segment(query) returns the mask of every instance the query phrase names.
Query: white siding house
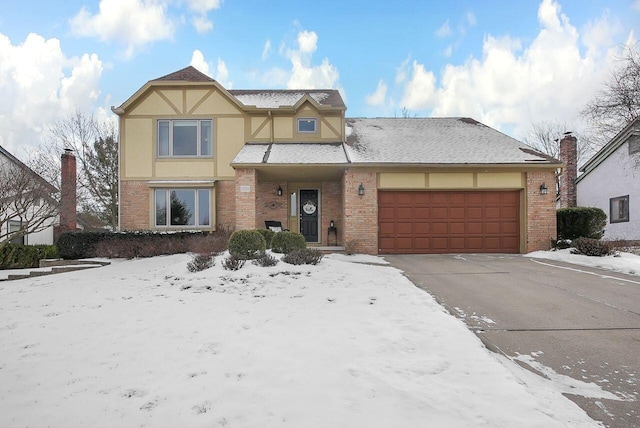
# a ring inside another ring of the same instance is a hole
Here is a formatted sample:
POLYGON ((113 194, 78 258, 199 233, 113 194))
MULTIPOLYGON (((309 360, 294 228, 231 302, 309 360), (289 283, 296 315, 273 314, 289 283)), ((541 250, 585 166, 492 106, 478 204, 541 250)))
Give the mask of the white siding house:
POLYGON ((577 201, 579 206, 594 206, 603 209, 608 216, 604 239, 609 240, 640 240, 640 117, 627 126, 597 153, 579 170, 583 172, 577 179, 577 201))

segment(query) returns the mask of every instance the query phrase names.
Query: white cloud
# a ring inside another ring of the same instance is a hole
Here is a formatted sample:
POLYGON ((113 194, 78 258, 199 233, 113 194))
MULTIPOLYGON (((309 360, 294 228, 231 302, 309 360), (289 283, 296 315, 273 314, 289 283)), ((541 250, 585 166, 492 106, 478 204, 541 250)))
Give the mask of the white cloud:
POLYGON ((68 58, 64 55, 58 38, 45 40, 41 35, 30 33, 22 44, 13 45, 8 37, 0 33, 0 97, 3 101, 0 105, 0 145, 16 155, 24 158, 24 152, 38 144, 46 130, 58 120, 68 117, 76 111, 93 112, 100 94, 99 82, 103 69, 102 61, 94 54, 85 54, 80 57, 68 58))
POLYGON ((227 89, 231 89, 233 85, 229 78, 229 73, 225 62, 220 58, 217 59, 217 64, 215 68, 216 72, 215 75, 212 71, 213 67, 213 62, 207 62, 202 52, 197 49, 193 51, 190 65, 194 67, 203 73, 217 80, 221 85, 227 89))
POLYGON ((434 73, 425 69, 424 65, 420 64, 415 60, 412 65, 411 78, 405 86, 404 93, 401 102, 402 106, 412 110, 419 109, 431 108, 434 102, 435 86, 436 81, 434 73))
POLYGON ((210 11, 215 9, 219 9, 221 5, 222 1, 220 0, 188 0, 187 3, 189 9, 196 12, 205 14, 210 11))
POLYGON ((300 52, 304 54, 312 54, 317 48, 317 43, 318 37, 316 33, 312 31, 311 32, 304 30, 298 34, 298 39, 297 39, 300 52))
POLYGON ((452 31, 449 24, 449 20, 448 19, 435 31, 435 35, 442 38, 450 36, 452 33, 452 31))
POLYGON ((202 52, 197 49, 193 51, 191 60, 190 65, 208 76, 214 78, 210 70, 210 66, 206 61, 202 52))
POLYGON ((312 56, 317 48, 318 37, 315 32, 303 30, 298 33, 297 40, 298 49, 292 49, 288 50, 287 55, 291 63, 291 70, 289 78, 287 82, 287 88, 292 89, 299 89, 334 88, 341 89, 339 86, 339 73, 336 67, 331 64, 327 58, 324 58, 321 64, 316 66, 312 65, 312 56))
POLYGON ((474 26, 477 24, 477 20, 475 15, 473 12, 469 11, 466 15, 466 19, 469 26, 474 26))
POLYGON ((371 94, 367 95, 365 98, 366 103, 371 106, 384 106, 388 87, 386 83, 381 79, 378 83, 376 90, 371 94))
POLYGON ((271 53, 272 47, 270 39, 267 39, 264 46, 262 54, 262 60, 266 60, 270 55, 271 53))
POLYGON ((204 15, 200 15, 192 18, 192 23, 194 27, 199 34, 203 34, 208 32, 213 29, 213 23, 204 15))
POLYGON ((509 128, 517 135, 522 135, 531 122, 553 120, 576 124, 579 111, 598 88, 610 65, 614 52, 610 47, 617 26, 606 13, 579 31, 562 12, 559 4, 552 0, 543 0, 539 6, 538 15, 540 30, 536 37, 527 44, 516 38, 506 37, 484 36, 482 57, 477 58, 471 57, 461 64, 449 64, 437 75, 415 59, 410 65, 406 59, 397 70, 395 87, 388 88, 387 96, 392 98, 394 93, 402 93, 400 105, 423 115, 442 116, 469 116, 500 129, 509 128))
POLYGON ((84 6, 70 21, 71 30, 74 35, 85 37, 96 37, 103 41, 109 41, 114 40, 127 46, 125 56, 130 57, 139 49, 149 43, 161 40, 171 39, 175 30, 175 26, 167 14, 167 4, 160 0, 100 0, 98 13, 92 15, 84 6))

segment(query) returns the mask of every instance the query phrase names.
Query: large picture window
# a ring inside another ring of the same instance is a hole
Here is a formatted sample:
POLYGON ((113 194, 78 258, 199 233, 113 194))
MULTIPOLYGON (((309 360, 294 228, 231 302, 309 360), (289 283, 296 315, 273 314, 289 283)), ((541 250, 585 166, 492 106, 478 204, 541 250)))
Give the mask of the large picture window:
POLYGON ((161 227, 166 226, 185 226, 202 227, 211 225, 211 193, 210 189, 155 189, 155 226, 161 227))
POLYGON ((610 223, 627 222, 629 221, 629 195, 623 196, 610 199, 610 223))
POLYGON ((212 130, 212 120, 159 120, 157 133, 158 137, 158 142, 157 149, 159 157, 184 156, 212 156, 213 151, 212 130))

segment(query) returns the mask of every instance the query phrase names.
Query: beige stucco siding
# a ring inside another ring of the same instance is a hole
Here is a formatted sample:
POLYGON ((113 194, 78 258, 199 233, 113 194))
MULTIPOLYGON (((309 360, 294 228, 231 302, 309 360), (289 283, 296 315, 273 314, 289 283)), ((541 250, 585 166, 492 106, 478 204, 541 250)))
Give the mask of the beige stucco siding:
POLYGON ((186 110, 187 114, 193 113, 197 107, 204 102, 206 98, 214 92, 210 89, 192 89, 187 91, 186 92, 185 100, 186 104, 186 110))
POLYGON ((123 149, 124 178, 129 178, 148 177, 152 176, 152 171, 154 155, 153 120, 145 118, 136 119, 132 118, 128 118, 124 120, 124 132, 125 142, 123 149))
POLYGON ((220 93, 221 92, 216 91, 204 99, 191 114, 202 115, 209 115, 214 114, 218 115, 225 114, 242 114, 241 110, 231 101, 220 93))
POLYGON ((243 118, 218 118, 216 122, 216 135, 215 146, 217 169, 217 176, 235 176, 234 169, 229 165, 245 143, 245 130, 243 118))
POLYGON ((322 139, 326 139, 336 141, 342 141, 341 121, 340 117, 330 117, 323 117, 320 123, 320 135, 322 139))
POLYGON ((179 113, 180 111, 175 109, 180 106, 174 106, 171 104, 156 91, 150 93, 147 97, 134 107, 129 114, 129 116, 144 115, 174 115, 179 113))
POLYGON ((454 173, 428 172, 380 172, 378 180, 378 188, 383 189, 521 189, 526 186, 525 179, 522 172, 476 172, 454 173))
POLYGON ((173 178, 194 178, 209 179, 215 176, 215 163, 214 159, 207 160, 195 159, 171 160, 163 160, 156 161, 155 174, 156 178, 170 177, 173 178))
POLYGON ((251 140, 253 141, 261 139, 264 140, 269 140, 271 132, 270 119, 268 116, 252 116, 251 119, 251 140))
POLYGON ((274 136, 276 140, 283 139, 292 139, 293 137, 294 125, 295 127, 294 119, 290 117, 274 117, 274 136))

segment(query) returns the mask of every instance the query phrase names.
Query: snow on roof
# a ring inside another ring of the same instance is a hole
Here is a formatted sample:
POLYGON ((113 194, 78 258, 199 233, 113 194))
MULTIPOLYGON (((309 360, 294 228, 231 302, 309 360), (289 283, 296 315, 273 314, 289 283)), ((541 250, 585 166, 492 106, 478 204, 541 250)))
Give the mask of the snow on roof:
POLYGON ((293 106, 307 94, 320 105, 326 105, 338 107, 344 107, 344 104, 337 90, 229 90, 229 93, 236 97, 239 101, 245 105, 252 105, 261 108, 270 108, 289 107, 293 106))
POLYGON ((347 141, 346 152, 353 163, 395 163, 418 164, 470 164, 559 163, 559 161, 537 152, 528 146, 494 129, 468 118, 378 118, 374 119, 347 119, 347 141))
POLYGON ((342 143, 293 143, 255 144, 249 143, 244 146, 232 162, 232 164, 254 164, 259 163, 272 164, 341 164, 348 163, 345 152, 344 147, 342 143))

